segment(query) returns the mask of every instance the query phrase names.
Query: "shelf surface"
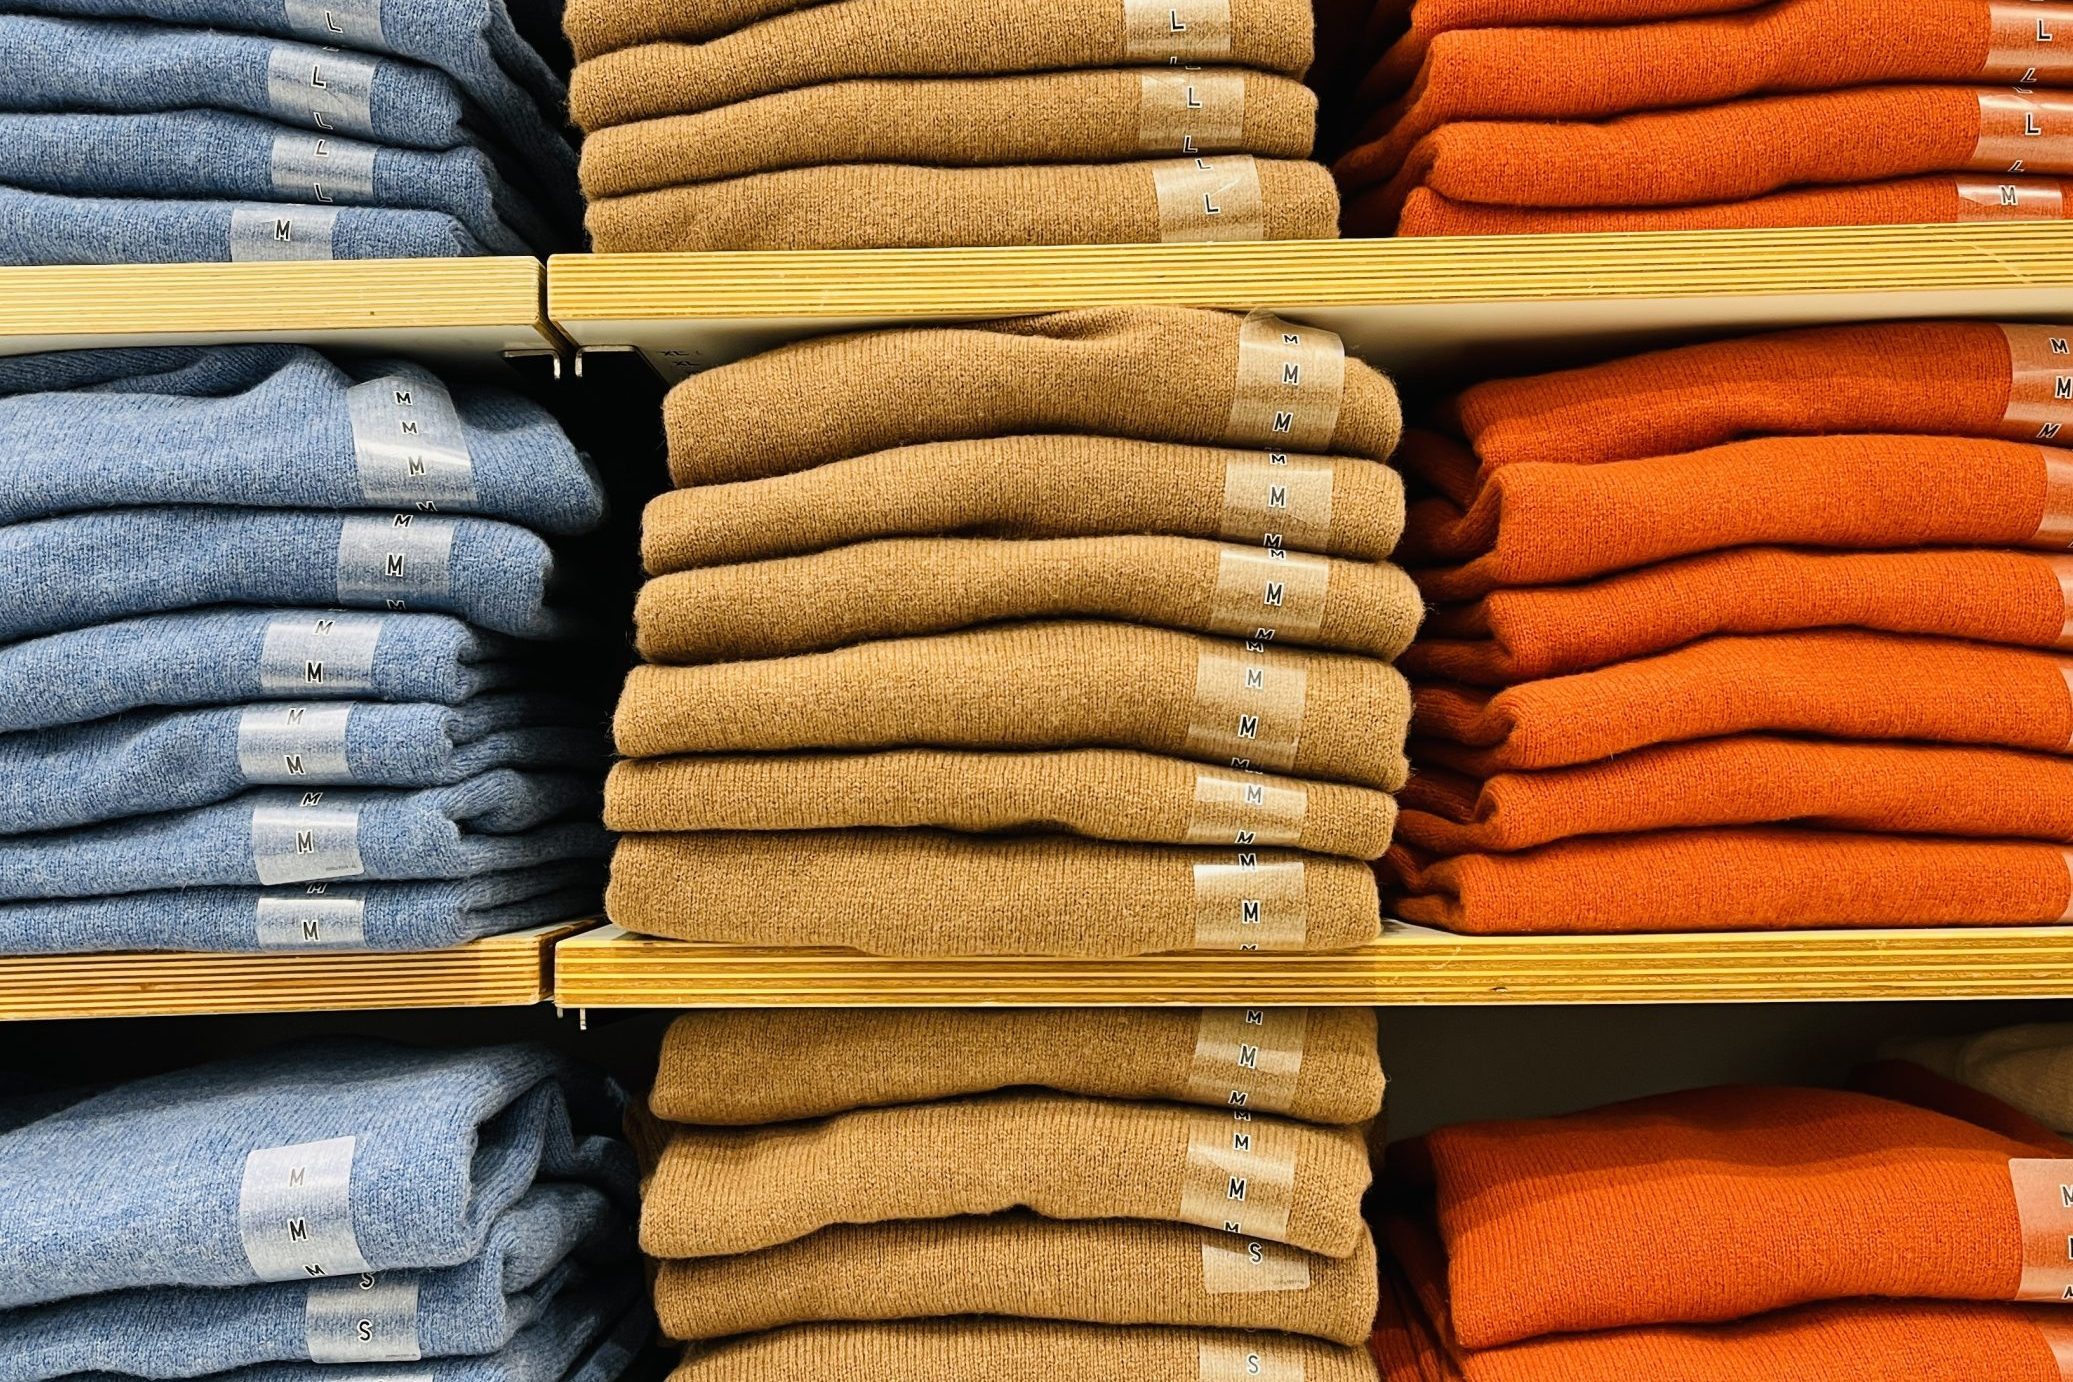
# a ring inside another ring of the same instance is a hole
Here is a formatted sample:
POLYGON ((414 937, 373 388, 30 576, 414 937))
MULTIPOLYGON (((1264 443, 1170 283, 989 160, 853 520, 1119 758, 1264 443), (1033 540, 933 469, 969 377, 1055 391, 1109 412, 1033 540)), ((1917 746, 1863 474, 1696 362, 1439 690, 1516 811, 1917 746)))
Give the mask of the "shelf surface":
POLYGON ((451 950, 423 952, 238 953, 234 954, 133 952, 0 958, 0 1020, 531 1005, 551 997, 553 946, 592 924, 577 922, 550 925, 479 940, 451 950))
POLYGON ((75 348, 282 340, 331 348, 394 351, 449 364, 482 364, 499 360, 506 352, 550 352, 562 345, 543 313, 543 265, 529 257, 315 262, 22 267, 0 268, 0 354, 75 348))
POLYGON ((558 256, 548 262, 548 314, 579 347, 635 347, 671 380, 805 335, 933 320, 964 320, 1121 303, 1267 309, 1337 331, 1363 358, 1390 369, 1503 371, 1559 364, 1699 335, 1829 322, 1926 317, 2073 318, 2073 224, 2033 222, 1936 226, 1215 244, 558 256))
POLYGON ((1467 937, 1390 922, 1382 940, 1362 950, 1329 955, 1180 954, 1113 960, 1033 958, 894 959, 830 950, 749 949, 648 939, 608 926, 562 942, 556 949, 555 1003, 563 1009, 815 1006, 1144 1005, 1162 1004, 1467 1005, 1747 1002, 1859 999, 2049 997, 2073 995, 2073 928, 1998 928, 1501 938, 1467 937))

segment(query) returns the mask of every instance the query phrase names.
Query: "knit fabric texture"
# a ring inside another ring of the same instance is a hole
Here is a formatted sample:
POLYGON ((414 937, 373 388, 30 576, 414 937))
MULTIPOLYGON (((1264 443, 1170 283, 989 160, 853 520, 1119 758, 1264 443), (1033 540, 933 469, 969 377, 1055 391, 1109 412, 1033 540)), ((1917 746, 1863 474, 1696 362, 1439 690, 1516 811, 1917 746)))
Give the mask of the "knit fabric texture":
POLYGON ((0 265, 228 262, 257 258, 329 260, 472 257, 489 253, 457 220, 443 212, 365 207, 315 208, 282 202, 249 202, 56 196, 0 186, 0 265), (240 222, 249 216, 263 253, 241 237, 240 222))
POLYGON ((1916 1038, 1889 1045, 1889 1054, 1917 1063, 1945 1077, 2000 1100, 2063 1135, 2073 1128, 2073 1024, 2032 1022, 1972 1035, 1916 1038))

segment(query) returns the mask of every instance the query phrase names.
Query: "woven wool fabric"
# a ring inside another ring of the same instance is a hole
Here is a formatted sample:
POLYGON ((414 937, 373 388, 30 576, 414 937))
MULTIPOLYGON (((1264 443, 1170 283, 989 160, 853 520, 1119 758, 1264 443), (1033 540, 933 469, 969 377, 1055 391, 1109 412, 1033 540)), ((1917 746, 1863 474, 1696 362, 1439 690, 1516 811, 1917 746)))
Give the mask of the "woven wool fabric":
POLYGON ((1303 650, 1248 651, 1248 645, 1140 626, 1062 621, 1001 626, 921 638, 882 641, 797 657, 679 667, 641 666, 631 671, 614 719, 618 749, 630 758, 679 753, 899 747, 1011 748, 1124 747, 1394 790, 1408 773, 1402 751, 1410 697, 1401 673, 1378 659, 1303 650))
POLYGON ((847 1382, 858 1377, 897 1377, 910 1382, 957 1382, 980 1377, 992 1382, 1052 1382, 1064 1375, 1086 1382, 1143 1382, 1147 1379, 1215 1377, 1301 1377, 1306 1382, 1375 1382, 1375 1366, 1364 1351, 1282 1334, 1225 1332, 1148 1327, 1132 1328, 1077 1324, 977 1320, 896 1324, 807 1325, 739 1338, 689 1352, 668 1382, 847 1382))
POLYGON ((1447 770, 1449 744, 1413 745, 1420 768, 1402 790, 1401 838, 1417 848, 1445 853, 1520 850, 1566 838, 1684 827, 1747 825, 1794 821, 1825 828, 1882 833, 2022 838, 2073 844, 2073 759, 1995 749, 1735 735, 1642 750, 1579 767, 1502 773, 1483 780, 1447 770))
POLYGON ((845 1112, 822 1121, 741 1129, 677 1127, 643 1197, 641 1247, 658 1258, 705 1258, 786 1244, 830 1225, 945 1218, 1025 1208, 1052 1219, 1239 1225, 1236 1234, 1342 1258, 1352 1256, 1366 1234, 1359 1205, 1370 1179, 1367 1148, 1359 1128, 1326 1128, 1272 1116, 1036 1093, 1011 1093, 845 1112))
POLYGON ((917 749, 855 754, 700 755, 620 761, 606 780, 605 821, 620 832, 779 831, 918 826, 970 832, 1019 830, 1062 831, 1098 839, 1147 844, 1281 844, 1315 853, 1372 860, 1388 847, 1396 815, 1395 798, 1379 790, 1277 776, 1237 773, 1149 753, 1091 749, 1022 753, 917 749))
POLYGON ((1407 575, 1394 565, 1287 555, 1285 551, 1173 537, 1137 536, 1042 540, 944 538, 880 540, 793 558, 702 568, 656 577, 641 588, 635 612, 638 651, 651 662, 685 662, 780 656, 878 639, 946 632, 998 620, 1067 617, 1112 619, 1286 644, 1311 645, 1393 659, 1408 645, 1424 610, 1422 599, 1407 575))
POLYGON ((1295 1068, 1247 1084, 1246 1108, 1321 1123, 1351 1124, 1373 1119, 1382 1107, 1383 1075, 1376 1049, 1376 1023, 1371 1009, 1206 1009, 1170 1008, 967 1009, 689 1011, 673 1021, 664 1038, 649 1107, 659 1118, 697 1124, 759 1124, 822 1116, 860 1107, 919 1102, 1018 1086, 1037 1086, 1075 1095, 1227 1105, 1231 1086, 1248 1080, 1225 1036, 1248 1035, 1263 1059, 1295 1068))
POLYGON ((1464 757, 1477 772, 1580 764, 1644 746, 1754 731, 1800 732, 1844 739, 1911 739, 2073 754, 2073 661, 2047 654, 1951 640, 1853 632, 1821 632, 1709 639, 1673 651, 1588 672, 1512 686, 1493 694, 1438 682, 1416 690, 1415 729, 1478 751, 1464 757))
POLYGON ((1341 1260, 1195 1227, 1119 1221, 1070 1222, 1013 1212, 997 1216, 831 1227, 794 1242, 748 1254, 661 1263, 655 1285, 657 1313, 671 1338, 701 1340, 813 1322, 884 1321, 977 1315, 1100 1324, 1272 1330, 1357 1345, 1375 1315, 1377 1270, 1373 1238, 1363 1230, 1354 1254, 1341 1260))
POLYGON ((1007 954, 1116 957, 1180 950, 1340 950, 1368 944, 1380 933, 1380 912, 1373 871, 1356 860, 1269 849, 1177 849, 1055 837, 958 836, 920 829, 625 835, 617 841, 606 905, 612 920, 630 930, 677 939, 779 947, 828 946, 886 955, 1007 954))
POLYGON ((1426 1140, 1447 1267, 1452 1330, 1464 1348, 1485 1348, 1551 1332, 1735 1319, 1796 1304, 1857 1296, 1990 1301, 2015 1300, 2025 1260, 2009 1161, 2054 1153, 1944 1115, 1860 1094, 1816 1089, 1728 1086, 1655 1096, 1561 1117, 1467 1124, 1437 1129, 1426 1140))
POLYGON ((2073 1128, 2073 1024, 2037 1023, 2017 1025, 1972 1035, 1921 1038, 1892 1044, 1888 1054, 1916 1063, 1948 1079, 1991 1096, 2063 1135, 2073 1128))
POLYGON ((885 162, 793 168, 595 200, 585 216, 594 251, 643 253, 763 249, 837 249, 1052 244, 1156 243, 1169 241, 1333 239, 1338 233, 1340 202, 1329 171, 1312 162, 1225 154, 1195 160, 957 168, 885 162), (1174 213, 1158 179, 1179 169, 1189 178, 1185 214, 1174 213), (1233 230, 1194 214, 1197 197, 1233 220, 1233 230), (1242 198, 1254 202, 1258 217, 1246 221, 1242 198))
MULTIPOLYGON (((1271 429, 1234 421, 1244 319, 1229 312, 1139 306, 1097 308, 967 325, 858 332, 810 339, 691 376, 671 389, 664 404, 672 476, 680 486, 783 474, 896 446, 1035 432, 1067 432, 1213 446, 1270 446, 1277 440, 1271 429)), ((1349 356, 1327 451, 1382 460, 1390 457, 1402 430, 1396 391, 1384 375, 1349 356)))
POLYGON ((886 450, 761 479, 667 491, 650 502, 643 515, 643 559, 654 575, 713 564, 812 552, 870 539, 961 532, 1025 538, 1138 535, 1225 538, 1252 546, 1271 533, 1285 549, 1375 560, 1390 555, 1403 528, 1404 494, 1402 476, 1389 464, 1349 457, 1288 456, 1289 471, 1327 496, 1298 524, 1280 523, 1265 498, 1278 473, 1270 453, 1058 433, 943 442, 886 450))
POLYGON ((1231 151, 1298 160, 1309 157, 1315 134, 1317 97, 1294 79, 1234 68, 1208 67, 1182 76, 1132 69, 971 78, 845 81, 777 92, 698 113, 666 116, 600 130, 585 141, 582 156, 583 188, 592 200, 787 168, 853 163, 903 163, 955 166, 1104 162, 1231 151), (1182 113, 1190 101, 1206 113, 1191 120, 1182 113), (1171 118, 1162 113, 1162 98, 1177 107, 1171 118))
POLYGON ((1522 461, 1586 463, 1670 455, 1760 434, 1905 433, 2048 440, 2034 428, 2009 424, 2015 366, 2008 327, 1983 322, 1938 321, 1813 328, 1730 339, 1635 355, 1602 364, 1475 384, 1441 405, 1447 424, 1467 438, 1484 469, 1522 461))
MULTIPOLYGON (((1633 231, 1755 229, 1837 225, 1953 224, 1983 221, 2064 220, 2073 183, 2055 178, 1978 176, 1913 178, 1828 189, 1790 191, 1744 201, 1680 208, 1563 210, 1517 209, 1453 202, 1423 187, 1409 193, 1394 233, 1403 236, 1598 233, 1633 231)), ((1382 222, 1357 203, 1345 215, 1348 235, 1380 234, 1382 222)))
MULTIPOLYGON (((831 0, 751 23, 697 43, 674 41, 680 21, 662 20, 652 40, 580 61, 570 81, 570 114, 586 132, 657 116, 700 111, 770 93, 849 79, 877 77, 952 77, 1165 63, 1169 56, 1254 68, 1299 79, 1311 62, 1313 18, 1308 0, 1232 0, 1225 43, 1191 41, 1185 50, 1156 37, 1133 47, 1124 5, 1115 0, 1049 0, 1039 9, 1011 0, 968 0, 955 8, 928 0, 831 0)), ((664 16, 687 13, 686 6, 650 0, 640 7, 664 16)), ((695 8, 688 24, 700 28, 706 22, 695 8)))
POLYGON ((2067 549, 2060 513, 2068 507, 2050 478, 2058 452, 2023 442, 1924 436, 1767 437, 1678 455, 1591 465, 1519 463, 1492 470, 1466 509, 1443 497, 1411 505, 1400 557, 1431 600, 1473 599, 1501 586, 1563 583, 1638 567, 1666 559, 1752 544, 1777 543, 1843 549, 1954 545, 2067 549))
POLYGON ((1574 839, 1515 854, 1474 854, 1435 858, 1398 843, 1382 865, 1394 885, 1393 915, 1470 934, 1593 934, 1846 927, 1898 928, 1937 925, 2031 925, 2073 921, 2073 861, 2061 845, 1783 829, 1671 831, 1574 839))
POLYGON ((1893 552, 1831 553, 1761 547, 1733 549, 1644 567, 1585 584, 1495 590, 1474 603, 1442 607, 1429 614, 1422 637, 1397 662, 1412 677, 1494 686, 1576 672, 1670 649, 1714 634, 1760 634, 1848 626, 1904 634, 1931 634, 2036 648, 2073 647, 2073 558, 2013 551, 1928 549, 1893 552))

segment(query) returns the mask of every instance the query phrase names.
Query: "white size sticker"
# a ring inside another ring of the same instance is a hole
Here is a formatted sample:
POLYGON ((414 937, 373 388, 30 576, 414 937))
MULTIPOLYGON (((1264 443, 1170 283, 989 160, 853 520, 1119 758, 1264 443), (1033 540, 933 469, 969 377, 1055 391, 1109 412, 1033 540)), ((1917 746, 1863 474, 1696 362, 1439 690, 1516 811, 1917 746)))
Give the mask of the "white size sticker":
POLYGON ((352 1218, 351 1177, 357 1139, 348 1136, 250 1151, 246 1158, 240 1190, 238 1212, 239 1233, 250 1267, 261 1281, 279 1281, 371 1271, 371 1265, 361 1254, 352 1218))
POLYGON ((233 207, 228 228, 228 256, 231 262, 326 261, 333 259, 337 211, 310 205, 256 204, 233 207))
POLYGON ((327 884, 313 883, 302 888, 258 895, 255 906, 255 939, 260 948, 315 950, 365 948, 365 898, 330 892, 327 884))
POLYGON ((376 650, 385 622, 379 616, 339 613, 315 615, 282 615, 271 620, 264 629, 258 682, 266 693, 330 691, 338 694, 374 690, 373 672, 376 650))
POLYGON ((298 43, 275 43, 268 56, 268 107, 281 119, 322 132, 368 136, 373 134, 372 91, 380 63, 362 54, 298 43))
POLYGON ((361 795, 311 790, 300 795, 267 793, 251 808, 250 851, 258 882, 272 886, 356 876, 364 872, 358 841, 361 795))
POLYGON ((290 201, 321 205, 340 200, 362 204, 374 200, 376 146, 336 135, 284 130, 273 137, 269 161, 270 180, 275 193, 290 201))
POLYGON ((346 394, 362 500, 370 505, 411 507, 421 511, 472 505, 476 498, 472 463, 465 432, 447 388, 431 377, 386 376, 351 386, 346 394))
POLYGON ((388 516, 350 516, 341 520, 336 572, 335 599, 376 603, 393 612, 416 609, 450 594, 452 551, 456 528, 452 520, 400 513, 388 516))
POLYGON ((418 1328, 419 1282, 409 1273, 364 1273, 330 1277, 310 1285, 306 1308, 306 1339, 310 1361, 317 1363, 417 1362, 423 1357, 418 1328))
POLYGON ((340 784, 353 780, 347 756, 347 737, 354 705, 347 703, 249 705, 240 711, 237 733, 237 759, 246 781, 258 784, 340 784))
POLYGON ((289 28, 296 33, 323 43, 343 43, 387 51, 389 47, 382 25, 382 0, 283 0, 283 14, 289 28))

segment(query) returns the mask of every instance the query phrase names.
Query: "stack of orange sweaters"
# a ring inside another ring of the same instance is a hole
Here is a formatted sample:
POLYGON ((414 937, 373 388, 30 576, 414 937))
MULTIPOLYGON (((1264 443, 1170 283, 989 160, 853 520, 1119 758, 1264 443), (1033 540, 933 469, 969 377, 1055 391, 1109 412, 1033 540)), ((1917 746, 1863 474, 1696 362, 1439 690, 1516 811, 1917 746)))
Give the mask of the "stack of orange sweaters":
POLYGON ((2073 331, 2044 326, 1933 322, 1811 330, 1689 347, 1546 376, 1479 384, 1442 407, 1438 431, 1407 434, 1399 460, 1426 492, 1410 505, 1401 557, 1435 609, 1402 665, 1414 680, 1413 774, 1386 867, 1402 918, 1480 934, 2067 922, 2073 911, 2073 658, 2073 451, 2073 331))
POLYGON ((1344 75, 1344 154, 1337 163, 1348 235, 1482 234, 1920 223, 2064 217, 2073 135, 2073 6, 2041 0, 1913 0, 1899 6, 1852 0, 1421 0, 1378 0, 1369 19, 1365 62, 1344 75))

